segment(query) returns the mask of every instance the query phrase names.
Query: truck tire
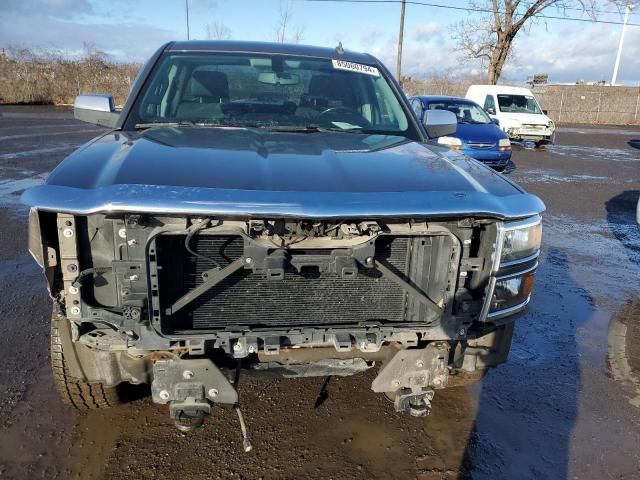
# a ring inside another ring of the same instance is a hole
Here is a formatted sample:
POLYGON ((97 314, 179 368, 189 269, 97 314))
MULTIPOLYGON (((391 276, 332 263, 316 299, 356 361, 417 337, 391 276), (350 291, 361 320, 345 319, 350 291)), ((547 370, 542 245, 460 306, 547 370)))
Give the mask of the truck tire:
POLYGON ((51 339, 50 352, 54 383, 63 403, 80 411, 85 411, 112 407, 121 403, 115 387, 107 387, 101 383, 89 383, 81 379, 70 376, 67 357, 75 355, 75 351, 68 351, 74 349, 74 345, 71 341, 71 334, 68 320, 62 315, 54 311, 51 324, 51 339))

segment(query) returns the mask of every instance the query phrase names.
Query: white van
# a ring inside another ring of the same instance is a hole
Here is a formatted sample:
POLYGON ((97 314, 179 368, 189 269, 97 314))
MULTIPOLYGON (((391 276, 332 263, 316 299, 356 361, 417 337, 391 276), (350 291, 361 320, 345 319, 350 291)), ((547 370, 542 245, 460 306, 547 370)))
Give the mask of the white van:
POLYGON ((491 117, 497 119, 502 130, 506 132, 511 140, 532 141, 539 145, 545 143, 552 143, 555 125, 540 107, 538 102, 530 90, 526 88, 497 85, 471 85, 465 97, 482 106, 491 117))

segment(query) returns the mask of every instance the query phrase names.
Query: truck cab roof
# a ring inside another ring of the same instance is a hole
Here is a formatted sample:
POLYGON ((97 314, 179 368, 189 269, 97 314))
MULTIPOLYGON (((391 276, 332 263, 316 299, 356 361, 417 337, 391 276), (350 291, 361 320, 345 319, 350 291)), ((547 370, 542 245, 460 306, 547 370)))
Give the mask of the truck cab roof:
POLYGON ((472 93, 477 93, 481 92, 485 94, 490 93, 494 93, 518 95, 532 95, 532 92, 528 88, 522 87, 511 86, 501 85, 471 85, 467 92, 467 97, 472 93))
POLYGON ((192 40, 188 41, 175 41, 166 45, 164 51, 187 52, 191 51, 196 52, 261 53, 267 54, 303 56, 321 58, 338 59, 351 62, 380 64, 379 60, 369 54, 342 49, 338 53, 338 47, 332 48, 304 45, 269 42, 245 41, 228 40, 224 41, 215 40, 192 40))

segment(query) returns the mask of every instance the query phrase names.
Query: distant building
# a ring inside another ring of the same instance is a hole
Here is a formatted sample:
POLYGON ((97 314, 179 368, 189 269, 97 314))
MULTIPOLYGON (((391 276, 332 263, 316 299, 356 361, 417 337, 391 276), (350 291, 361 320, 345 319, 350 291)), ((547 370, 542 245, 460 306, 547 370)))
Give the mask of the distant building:
POLYGON ((526 83, 528 83, 531 87, 535 87, 541 85, 546 85, 548 82, 548 78, 549 78, 548 74, 535 74, 529 79, 528 79, 526 83))

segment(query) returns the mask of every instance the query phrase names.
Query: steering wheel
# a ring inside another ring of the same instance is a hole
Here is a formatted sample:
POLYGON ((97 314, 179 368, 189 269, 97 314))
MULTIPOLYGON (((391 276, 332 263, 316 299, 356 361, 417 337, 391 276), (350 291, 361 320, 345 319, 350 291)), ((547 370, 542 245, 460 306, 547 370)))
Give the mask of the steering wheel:
POLYGON ((317 119, 328 117, 333 121, 342 121, 355 124, 364 127, 370 127, 371 123, 356 111, 350 108, 342 106, 337 106, 335 107, 330 107, 322 111, 316 118, 317 119))

